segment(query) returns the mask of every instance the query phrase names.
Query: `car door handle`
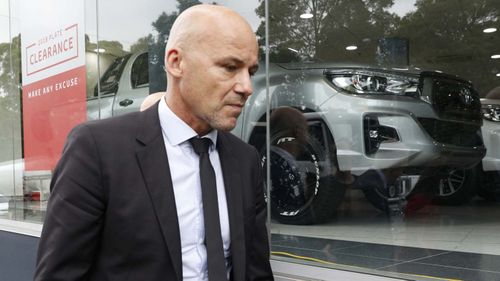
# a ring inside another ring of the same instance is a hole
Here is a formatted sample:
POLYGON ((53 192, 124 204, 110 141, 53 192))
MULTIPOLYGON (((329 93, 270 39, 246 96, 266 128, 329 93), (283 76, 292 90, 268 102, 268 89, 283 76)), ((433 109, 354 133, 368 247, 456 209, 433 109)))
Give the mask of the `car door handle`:
POLYGON ((119 102, 120 107, 121 106, 125 106, 124 107, 131 105, 133 102, 133 100, 129 99, 125 99, 119 102))

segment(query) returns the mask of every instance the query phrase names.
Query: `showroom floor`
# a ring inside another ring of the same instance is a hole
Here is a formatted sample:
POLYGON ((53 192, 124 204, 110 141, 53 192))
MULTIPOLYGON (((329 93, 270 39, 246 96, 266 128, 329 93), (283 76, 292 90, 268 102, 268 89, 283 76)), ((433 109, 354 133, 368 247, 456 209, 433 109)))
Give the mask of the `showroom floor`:
POLYGON ((272 251, 279 255, 312 260, 318 259, 322 262, 353 266, 362 268, 404 273, 416 276, 430 276, 455 280, 500 280, 500 205, 477 199, 464 206, 428 206, 409 216, 387 216, 370 205, 359 190, 350 190, 337 217, 327 224, 310 226, 296 226, 273 223, 271 228, 272 236, 272 251))

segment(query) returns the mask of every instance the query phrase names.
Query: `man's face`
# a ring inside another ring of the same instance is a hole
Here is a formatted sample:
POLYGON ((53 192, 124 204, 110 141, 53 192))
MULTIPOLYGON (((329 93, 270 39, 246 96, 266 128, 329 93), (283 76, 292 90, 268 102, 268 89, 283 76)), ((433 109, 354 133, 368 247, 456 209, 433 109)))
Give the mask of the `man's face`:
POLYGON ((179 84, 182 98, 184 103, 190 111, 191 119, 197 124, 191 124, 205 131, 211 128, 226 131, 233 129, 247 99, 251 95, 253 90, 250 78, 257 70, 257 62, 258 50, 254 34, 237 33, 228 31, 209 35, 199 45, 190 47, 183 57, 182 63, 183 74, 179 84))

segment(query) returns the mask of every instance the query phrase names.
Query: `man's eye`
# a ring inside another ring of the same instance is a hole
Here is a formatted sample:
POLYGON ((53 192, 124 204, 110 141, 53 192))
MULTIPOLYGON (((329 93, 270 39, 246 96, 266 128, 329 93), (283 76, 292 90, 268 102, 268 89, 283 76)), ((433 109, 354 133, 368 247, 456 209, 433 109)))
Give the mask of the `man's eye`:
POLYGON ((233 65, 225 65, 224 67, 228 72, 232 72, 237 70, 238 68, 237 66, 233 65))

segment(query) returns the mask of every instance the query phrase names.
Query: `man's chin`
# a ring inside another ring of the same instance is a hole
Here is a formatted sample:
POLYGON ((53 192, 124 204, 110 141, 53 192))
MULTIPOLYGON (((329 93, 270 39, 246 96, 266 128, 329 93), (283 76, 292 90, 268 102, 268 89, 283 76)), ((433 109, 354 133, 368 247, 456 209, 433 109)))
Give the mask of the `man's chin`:
POLYGON ((238 118, 229 118, 231 119, 227 119, 222 122, 217 122, 217 124, 215 124, 211 127, 213 128, 220 131, 224 131, 228 132, 232 130, 236 127, 237 119, 238 118))

